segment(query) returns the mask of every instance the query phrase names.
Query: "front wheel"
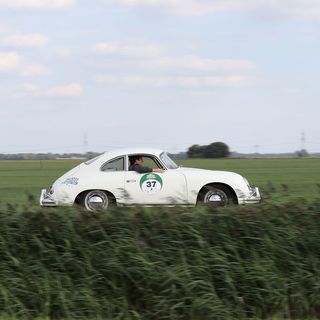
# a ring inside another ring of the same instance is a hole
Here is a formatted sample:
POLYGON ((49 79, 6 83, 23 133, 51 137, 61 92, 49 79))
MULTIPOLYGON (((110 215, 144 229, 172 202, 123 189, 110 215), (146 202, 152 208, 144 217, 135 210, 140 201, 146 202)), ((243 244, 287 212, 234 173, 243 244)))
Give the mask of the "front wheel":
POLYGON ((211 186, 208 186, 203 189, 199 195, 199 200, 198 202, 205 205, 209 207, 222 207, 226 206, 230 203, 230 199, 226 191, 223 190, 219 188, 211 186))
POLYGON ((111 202, 111 200, 106 193, 106 192, 99 190, 91 190, 84 195, 83 199, 82 204, 88 211, 93 211, 91 212, 107 209, 111 202))

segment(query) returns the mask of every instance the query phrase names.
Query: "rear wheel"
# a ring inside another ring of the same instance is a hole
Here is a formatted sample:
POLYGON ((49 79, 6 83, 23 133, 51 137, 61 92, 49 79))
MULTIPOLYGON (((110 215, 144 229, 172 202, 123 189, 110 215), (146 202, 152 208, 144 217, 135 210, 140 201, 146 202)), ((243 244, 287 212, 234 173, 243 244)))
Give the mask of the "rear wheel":
POLYGON ((228 205, 231 201, 231 199, 227 191, 219 187, 207 186, 203 188, 203 189, 199 195, 199 200, 198 202, 205 205, 209 207, 223 207, 228 205))
POLYGON ((107 209, 110 204, 111 204, 112 200, 107 194, 106 192, 99 190, 92 190, 88 192, 87 192, 82 199, 82 205, 89 211, 93 211, 91 212, 107 209))

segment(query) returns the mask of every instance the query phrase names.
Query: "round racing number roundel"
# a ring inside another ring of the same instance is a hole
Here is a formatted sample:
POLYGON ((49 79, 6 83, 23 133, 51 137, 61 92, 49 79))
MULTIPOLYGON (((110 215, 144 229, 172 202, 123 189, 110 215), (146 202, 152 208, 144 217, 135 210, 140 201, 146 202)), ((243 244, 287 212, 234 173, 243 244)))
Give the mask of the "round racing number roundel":
POLYGON ((163 182, 160 176, 156 174, 150 173, 143 175, 141 179, 140 180, 140 187, 143 192, 149 194, 154 194, 158 192, 162 189, 163 183, 163 182))

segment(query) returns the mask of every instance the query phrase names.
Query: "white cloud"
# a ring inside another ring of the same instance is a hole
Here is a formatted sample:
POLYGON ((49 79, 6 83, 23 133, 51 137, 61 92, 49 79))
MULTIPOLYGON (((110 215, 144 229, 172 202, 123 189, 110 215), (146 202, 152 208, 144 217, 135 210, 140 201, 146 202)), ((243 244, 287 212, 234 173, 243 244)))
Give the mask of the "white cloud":
POLYGON ((43 89, 39 87, 32 84, 27 84, 23 85, 23 88, 22 88, 24 92, 31 95, 35 97, 77 97, 82 95, 83 91, 82 87, 79 83, 75 82, 70 84, 65 85, 61 85, 45 89, 43 89))
POLYGON ((224 76, 208 76, 198 77, 194 76, 186 77, 179 77, 177 80, 177 84, 184 87, 225 87, 243 85, 247 84, 252 81, 252 78, 246 76, 236 75, 228 75, 224 76))
POLYGON ((126 6, 137 7, 149 7, 159 9, 163 12, 170 14, 177 15, 200 15, 224 11, 234 10, 238 10, 242 8, 246 2, 250 2, 251 0, 243 1, 245 0, 213 0, 209 1, 197 0, 118 0, 118 4, 119 3, 126 6))
POLYGON ((51 10, 64 9, 73 6, 76 2, 76 0, 0 0, 0 8, 21 9, 43 10, 51 10))
POLYGON ((48 38, 44 35, 39 33, 33 33, 31 34, 16 34, 7 36, 3 38, 2 43, 4 46, 18 48, 37 48, 45 46, 48 42, 48 38))
POLYGON ((197 56, 191 55, 183 55, 185 56, 173 57, 166 57, 154 60, 149 63, 142 62, 145 66, 149 66, 150 68, 169 69, 178 69, 186 71, 189 70, 194 71, 207 72, 223 70, 251 70, 256 67, 254 63, 248 60, 238 59, 216 59, 202 58, 197 56))
POLYGON ((39 88, 36 86, 32 84, 25 84, 22 86, 22 90, 25 92, 33 95, 36 96, 39 94, 39 88))
POLYGON ((256 67, 254 62, 244 59, 217 59, 205 58, 194 55, 177 55, 169 51, 167 47, 154 44, 143 43, 139 44, 135 43, 103 42, 94 45, 94 51, 108 57, 108 59, 102 59, 97 62, 100 68, 106 69, 108 73, 96 75, 95 80, 99 83, 106 84, 111 86, 134 87, 151 87, 155 88, 176 87, 204 87, 231 86, 252 83, 253 78, 250 74, 256 67))
POLYGON ((155 44, 138 42, 102 42, 95 44, 93 48, 94 52, 106 55, 114 55, 131 57, 135 57, 139 58, 144 57, 146 58, 151 57, 151 58, 163 55, 167 50, 164 46, 155 44))
POLYGON ((67 59, 72 58, 78 53, 76 49, 72 48, 60 48, 62 49, 58 49, 57 52, 58 57, 60 57, 64 59, 67 59))
POLYGON ((21 62, 21 57, 15 52, 0 52, 0 71, 10 71, 14 70, 18 68, 21 62))
POLYGON ((46 95, 52 97, 72 97, 79 96, 83 94, 83 90, 80 84, 78 83, 70 83, 72 84, 58 86, 51 88, 48 91, 47 89, 46 95))
POLYGON ((25 76, 45 76, 50 74, 51 72, 52 71, 48 68, 42 65, 37 63, 32 63, 34 64, 26 65, 21 68, 20 75, 25 76))
POLYGON ((254 62, 244 59, 217 59, 205 58, 194 55, 177 55, 170 51, 171 47, 152 43, 130 41, 132 42, 102 42, 96 43, 93 47, 93 52, 103 57, 108 57, 108 59, 100 60, 100 65, 104 65, 105 68, 121 71, 122 70, 126 71, 134 69, 153 70, 176 72, 206 72, 234 70, 247 71, 257 68, 254 62))
POLYGON ((273 0, 273 11, 290 18, 297 19, 320 19, 320 1, 316 0, 273 0))
POLYGON ((122 5, 130 7, 142 7, 151 8, 166 14, 177 15, 185 15, 192 16, 203 15, 222 12, 239 11, 261 12, 265 14, 279 15, 286 16, 290 18, 313 18, 317 19, 320 18, 320 0, 113 0, 122 5))
POLYGON ((137 75, 127 75, 123 76, 113 75, 99 75, 95 77, 95 81, 100 84, 111 86, 122 87, 120 88, 127 87, 162 88, 170 87, 191 88, 199 88, 226 87, 244 85, 250 84, 253 80, 251 77, 238 75, 222 76, 159 76, 137 75))
POLYGON ((7 52, 0 52, 0 72, 12 72, 18 75, 25 76, 43 76, 47 75, 51 73, 50 69, 38 63, 26 64, 23 58, 17 53, 13 51, 7 52))

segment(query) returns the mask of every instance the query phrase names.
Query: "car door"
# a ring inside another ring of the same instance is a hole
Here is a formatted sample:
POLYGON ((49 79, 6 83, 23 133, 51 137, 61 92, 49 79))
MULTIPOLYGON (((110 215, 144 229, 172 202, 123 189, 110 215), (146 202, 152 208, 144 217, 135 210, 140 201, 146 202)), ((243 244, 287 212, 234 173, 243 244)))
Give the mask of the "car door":
POLYGON ((124 196, 125 192, 124 190, 125 168, 125 156, 121 156, 110 160, 103 164, 100 170, 101 171, 99 189, 110 191, 114 195, 116 199, 119 204, 123 203, 124 196))
POLYGON ((159 205, 164 204, 168 205, 173 204, 187 204, 187 186, 185 176, 177 170, 173 169, 163 171, 163 173, 157 173, 153 172, 142 174, 132 171, 127 171, 125 174, 125 203, 129 205, 133 204, 148 205, 159 205))

